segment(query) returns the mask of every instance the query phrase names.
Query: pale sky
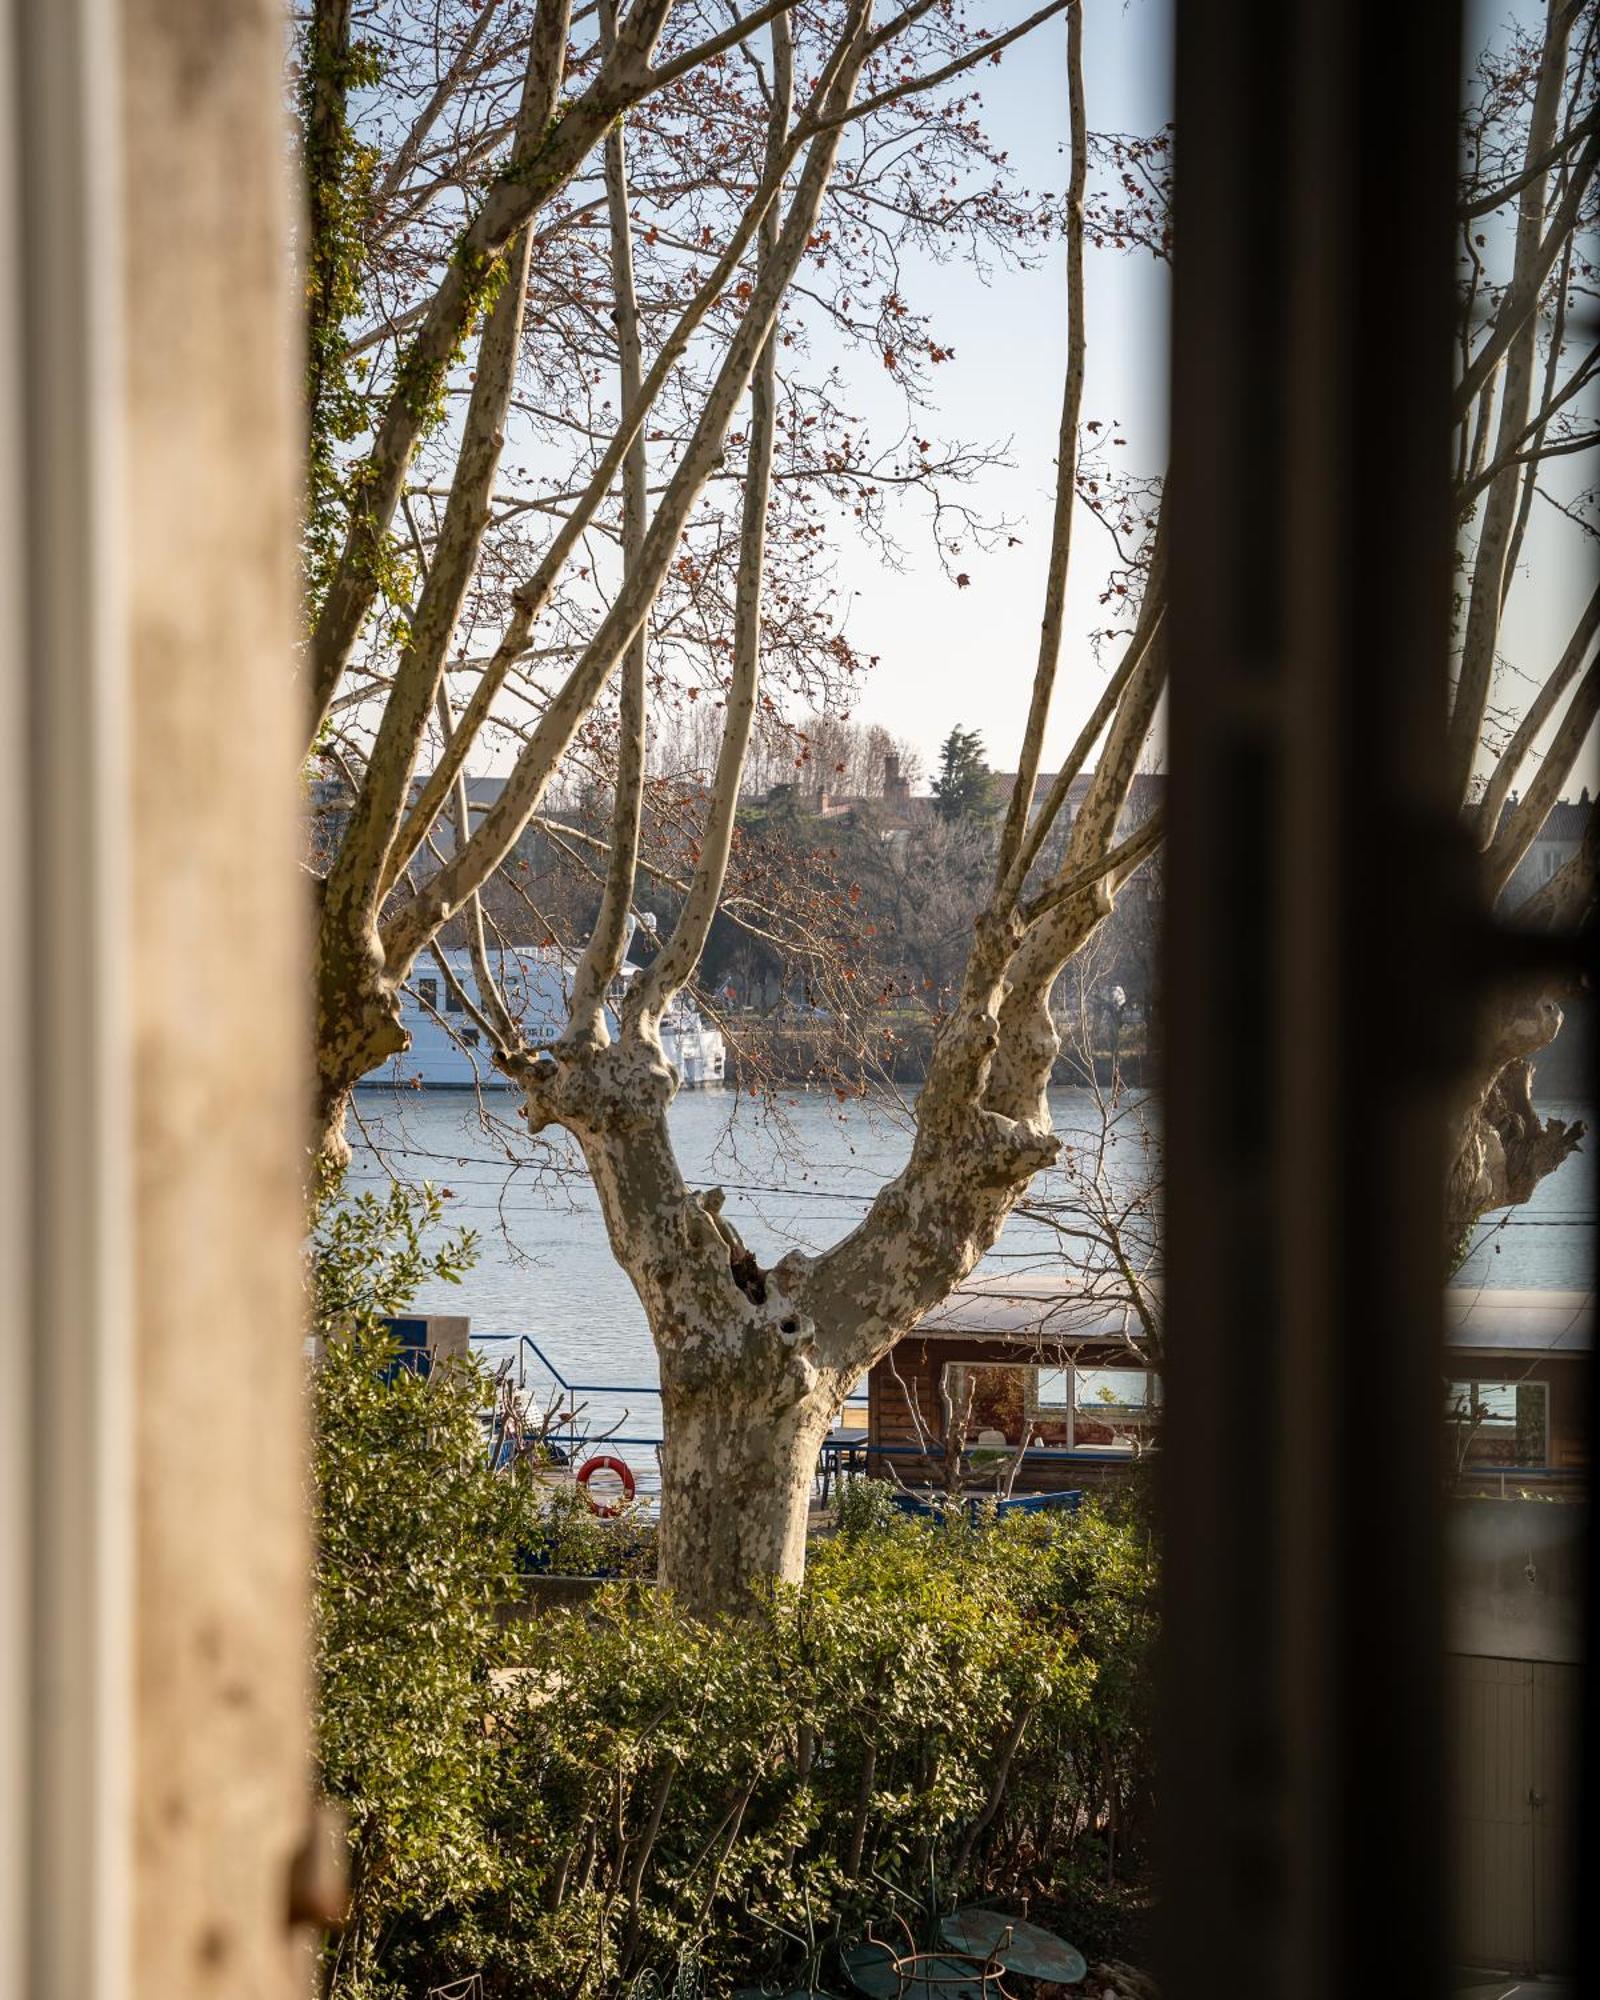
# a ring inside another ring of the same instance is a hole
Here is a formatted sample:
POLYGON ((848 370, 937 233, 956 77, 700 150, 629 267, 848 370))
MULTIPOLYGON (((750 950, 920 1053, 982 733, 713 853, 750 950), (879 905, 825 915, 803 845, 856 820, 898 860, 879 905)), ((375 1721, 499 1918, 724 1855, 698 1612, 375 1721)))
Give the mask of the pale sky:
MULTIPOLYGON (((917 744, 931 771, 943 736, 955 725, 981 728, 994 767, 1014 768, 1030 690, 1049 530, 1065 339, 1063 257, 1058 244, 1030 271, 995 270, 986 285, 968 263, 909 263, 908 295, 935 314, 936 334, 954 347, 956 360, 937 371, 938 408, 924 425, 946 439, 1009 444, 1010 467, 988 472, 972 491, 982 510, 1016 518, 1021 546, 962 559, 971 586, 959 590, 934 560, 928 530, 908 511, 900 535, 909 559, 903 574, 885 568, 866 545, 849 546, 839 580, 854 596, 847 629, 860 649, 881 656, 854 712, 917 744)), ((1159 473, 1166 456, 1167 274, 1145 254, 1090 251, 1087 260, 1087 378, 1083 415, 1121 423, 1128 471, 1159 473)), ((1169 0, 1128 0, 1085 11, 1086 116, 1091 130, 1151 133, 1171 116, 1169 0)), ((1009 51, 1000 67, 978 71, 989 131, 1009 150, 1021 184, 1037 191, 1065 186, 1065 27, 1058 19, 1009 51)), ((1542 502, 1536 505, 1504 632, 1508 664, 1537 676, 1558 656, 1592 582, 1592 548, 1542 502)), ((1106 621, 1096 602, 1111 552, 1104 530, 1080 508, 1075 531, 1067 632, 1046 760, 1064 748, 1102 682, 1085 634, 1106 621)), ((899 405, 857 362, 850 372, 853 400, 883 440, 899 432, 899 405)), ((1483 3, 1470 8, 1469 48, 1507 20, 1539 9, 1483 3)), ((1548 483, 1573 491, 1594 478, 1583 459, 1568 459, 1553 469, 1548 483)), ((990 0, 984 11, 998 27, 1025 10, 1007 0, 990 0)), ((1593 743, 1571 785, 1596 782, 1593 743)))
MULTIPOLYGON (((941 437, 1009 446, 1010 468, 988 472, 970 492, 980 511, 1016 520, 1020 546, 962 558, 971 586, 958 589, 933 557, 929 530, 908 510, 900 536, 909 560, 903 574, 886 569, 864 544, 849 550, 841 584, 856 593, 846 629, 860 649, 881 656, 855 712, 918 745, 931 771, 939 744, 954 725, 981 728, 994 767, 1014 768, 1031 686, 1048 544, 1065 349, 1064 257, 1057 243, 1031 271, 994 270, 987 285, 968 264, 908 263, 907 295, 929 308, 956 358, 936 371, 937 413, 924 421, 941 437)), ((1167 290, 1164 272, 1147 255, 1091 251, 1086 262, 1087 365, 1083 415, 1121 423, 1128 471, 1158 473, 1165 461, 1167 290)), ((1085 10, 1085 96, 1090 130, 1151 133, 1170 118, 1170 18, 1166 0, 1130 0, 1085 10)), ((1007 51, 1000 66, 978 71, 987 129, 1009 151, 1020 184, 1038 192, 1065 188, 1065 26, 1058 18, 1007 51)), ((1105 530, 1080 508, 1052 748, 1068 743, 1102 680, 1084 634, 1107 619, 1095 602, 1112 550, 1105 530)), ((868 379, 856 399, 885 438, 899 430, 898 404, 868 379)), ((999 26, 1027 10, 993 0, 984 12, 999 26)))

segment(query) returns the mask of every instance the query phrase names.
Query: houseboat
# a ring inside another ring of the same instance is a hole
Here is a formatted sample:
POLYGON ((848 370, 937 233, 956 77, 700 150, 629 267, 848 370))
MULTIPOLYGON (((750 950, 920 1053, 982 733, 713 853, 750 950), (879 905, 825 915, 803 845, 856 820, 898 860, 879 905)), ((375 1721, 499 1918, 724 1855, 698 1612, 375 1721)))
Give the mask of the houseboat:
MULTIPOLYGON (((402 995, 401 1022, 409 1037, 409 1048, 363 1078, 363 1088, 510 1089, 510 1081, 494 1067, 491 1048, 469 1009, 482 1006, 469 952, 455 949, 442 954, 451 976, 446 981, 432 957, 420 958, 402 995)), ((504 1000, 528 1048, 552 1045, 567 1025, 576 957, 558 947, 509 947, 494 953, 494 968, 504 1000)), ((663 1051, 685 1087, 698 1088, 723 1083, 726 1064, 725 1039, 684 994, 678 995, 662 1020, 659 1033, 663 1051)), ((626 963, 611 991, 605 1019, 612 1035, 618 1032, 616 1008, 640 968, 626 963)))
POLYGON ((867 1472, 909 1487, 937 1485, 944 1476, 945 1409, 964 1431, 964 1455, 972 1472, 1006 1476, 1008 1459, 1023 1452, 1014 1491, 1034 1494, 1081 1489, 1119 1480, 1157 1441, 1162 1385, 1132 1310, 1091 1297, 1064 1277, 1039 1276, 971 1278, 934 1309, 869 1372, 867 1435, 856 1456, 867 1472))
MULTIPOLYGON (((1159 1442, 1163 1384, 1138 1319, 1128 1306, 1094 1296, 1063 1276, 969 1278, 869 1371, 866 1438, 832 1441, 860 1469, 910 1487, 933 1487, 947 1477, 946 1411, 962 1431, 960 1456, 971 1483, 992 1485, 1019 1454, 1014 1491, 1047 1492, 1115 1484, 1159 1442)), ((1586 1429, 1595 1295, 1585 1291, 1447 1287, 1441 1402, 1453 1491, 1503 1498, 1580 1499, 1587 1496, 1590 1443, 1586 1429)))

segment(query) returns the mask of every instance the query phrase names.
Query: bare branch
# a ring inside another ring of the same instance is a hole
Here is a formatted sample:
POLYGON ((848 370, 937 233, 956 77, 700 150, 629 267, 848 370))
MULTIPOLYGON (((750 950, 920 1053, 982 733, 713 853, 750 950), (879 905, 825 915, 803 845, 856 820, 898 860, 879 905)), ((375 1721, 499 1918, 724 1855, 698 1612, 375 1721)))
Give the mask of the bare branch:
POLYGON ((373 445, 356 477, 344 550, 322 606, 312 638, 311 741, 320 733, 357 635, 377 593, 383 541, 397 505, 404 475, 452 356, 499 258, 541 203, 569 178, 605 123, 594 103, 602 84, 616 82, 603 71, 595 86, 551 128, 563 77, 571 0, 539 0, 509 167, 470 223, 400 367, 373 445))
POLYGON ((1109 881, 1114 888, 1127 881, 1140 865, 1153 854, 1164 836, 1164 815, 1158 810, 1149 815, 1130 836, 1107 853, 1054 883, 1024 906, 1021 913, 1024 922, 1031 925, 1102 881, 1109 881))
POLYGON ((503 286, 488 316, 444 521, 432 554, 410 632, 383 709, 361 792, 355 802, 324 897, 324 921, 345 923, 354 935, 374 922, 389 877, 389 858, 426 727, 440 687, 444 663, 476 565, 504 440, 504 424, 515 375, 527 278, 528 239, 525 232, 510 251, 503 286))
POLYGON ((1070 168, 1066 205, 1067 359, 1058 439, 1056 493, 1040 639, 1031 700, 1016 777, 1000 838, 995 869, 997 892, 1007 907, 1016 899, 1025 870, 1017 871, 1030 818, 1062 642, 1073 516, 1077 500, 1078 438, 1085 370, 1084 280, 1083 263, 1087 144, 1083 81, 1082 6, 1077 0, 1068 9, 1067 38, 1070 168))
MULTIPOLYGON (((384 927, 383 940, 391 965, 403 967, 466 893, 482 884, 499 866, 541 798, 560 757, 649 608, 677 548, 682 529, 721 452, 724 432, 775 322, 782 296, 809 243, 838 149, 837 125, 813 138, 773 259, 756 280, 746 312, 731 340, 672 479, 649 528, 639 567, 624 583, 589 647, 545 710, 495 804, 480 825, 469 848, 433 877, 414 900, 384 927)), ((862 66, 861 6, 855 8, 843 33, 847 48, 829 97, 847 103, 862 66)))
MULTIPOLYGON (((1079 4, 1079 0, 1049 0, 1047 4, 1004 33, 986 39, 950 62, 933 71, 910 78, 854 105, 830 114, 828 120, 817 120, 817 129, 822 129, 826 123, 856 122, 910 96, 936 88, 995 55, 1045 22, 1079 4)), ((906 10, 909 17, 926 9, 906 10)))
POLYGON ((1516 176, 1496 189, 1467 201, 1460 210, 1461 218, 1468 221, 1493 213, 1561 162, 1572 147, 1600 127, 1600 109, 1594 109, 1578 121, 1544 154, 1524 167, 1516 176))
POLYGON ((596 469, 530 579, 514 592, 515 610, 491 659, 480 675, 449 751, 426 783, 396 842, 395 870, 419 844, 444 805, 456 772, 480 731, 514 664, 527 650, 534 625, 547 604, 561 572, 608 493, 649 412, 692 337, 731 280, 781 188, 785 173, 799 147, 799 138, 792 138, 779 170, 767 175, 750 201, 722 256, 679 318, 673 332, 663 344, 635 402, 627 406, 596 469))
MULTIPOLYGON (((700 857, 688 894, 668 942, 630 994, 629 1018, 649 1029, 693 973, 703 951, 722 894, 732 842, 743 767, 756 709, 762 645, 762 595, 776 418, 776 327, 758 357, 751 384, 751 415, 735 605, 734 662, 700 857)), ((793 104, 793 46, 787 18, 773 22, 773 77, 767 159, 769 173, 781 157, 793 104)), ((762 225, 758 275, 777 257, 777 225, 769 212, 762 225)))
MULTIPOLYGON (((1528 421, 1536 356, 1536 324, 1532 315, 1541 286, 1571 227, 1571 218, 1545 232, 1546 177, 1535 173, 1521 192, 1511 282, 1503 298, 1489 339, 1470 368, 1458 394, 1458 409, 1464 414, 1493 366, 1505 357, 1496 460, 1509 460, 1528 421)), ((1473 567, 1465 632, 1448 732, 1448 770, 1451 795, 1464 804, 1479 746, 1505 592, 1505 572, 1520 485, 1517 466, 1506 463, 1489 486, 1473 567)), ((1548 152, 1555 135, 1569 35, 1552 7, 1526 140, 1526 158, 1534 162, 1548 152)), ((1564 212, 1585 176, 1576 172, 1557 213, 1564 212)))
POLYGON ((1504 886, 1544 825, 1600 712, 1600 661, 1590 666, 1574 692, 1565 715, 1533 781, 1521 801, 1489 844, 1485 866, 1492 893, 1504 886))
MULTIPOLYGON (((603 1040, 605 995, 623 963, 638 859, 646 751, 646 623, 642 620, 623 657, 619 711, 619 736, 611 844, 599 914, 573 978, 568 1035, 578 1042, 603 1040)), ((606 135, 605 162, 619 353, 619 383, 622 409, 643 406, 642 362, 623 128, 619 119, 606 135)), ((624 584, 641 563, 646 525, 647 458, 642 430, 636 430, 623 467, 623 524, 624 584)), ((608 55, 616 39, 616 0, 600 0, 601 41, 608 55)))
MULTIPOLYGON (((1536 313, 1542 288, 1563 246, 1574 230, 1600 155, 1600 129, 1592 131, 1573 167, 1571 179, 1543 237, 1538 239, 1500 302, 1487 340, 1479 350, 1457 390, 1456 407, 1458 417, 1467 410, 1497 363, 1536 313)), ((1541 187, 1542 177, 1536 175, 1522 195, 1525 203, 1531 190, 1541 187)))
POLYGON ((416 162, 428 137, 472 62, 498 10, 501 0, 484 0, 461 47, 443 70, 433 92, 413 122, 374 193, 374 205, 381 210, 393 198, 416 162))
POLYGON ((1495 766, 1478 808, 1478 846, 1486 849, 1500 828, 1500 817, 1517 775, 1571 683, 1600 627, 1600 586, 1595 587, 1556 665, 1530 704, 1495 766))
POLYGON ((1067 801, 1072 784, 1080 777, 1089 755, 1111 718, 1116 714, 1132 678, 1143 667, 1148 651, 1161 633, 1164 615, 1165 565, 1164 542, 1160 529, 1140 616, 1122 659, 1056 774, 1019 857, 1010 894, 1014 902, 1067 801))

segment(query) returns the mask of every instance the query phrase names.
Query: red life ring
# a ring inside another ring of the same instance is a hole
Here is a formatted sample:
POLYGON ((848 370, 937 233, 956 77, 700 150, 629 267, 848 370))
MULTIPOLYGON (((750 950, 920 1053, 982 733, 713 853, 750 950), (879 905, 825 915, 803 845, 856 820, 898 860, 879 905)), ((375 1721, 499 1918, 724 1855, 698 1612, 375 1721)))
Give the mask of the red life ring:
POLYGON ((634 1476, 629 1466, 619 1458, 607 1455, 597 1455, 588 1459, 578 1471, 577 1480, 594 1512, 601 1517, 611 1517, 620 1513, 622 1506, 634 1498, 636 1487, 634 1476), (595 1473, 602 1470, 614 1473, 621 1481, 624 1496, 622 1501, 610 1504, 599 1502, 588 1490, 588 1482, 595 1473))

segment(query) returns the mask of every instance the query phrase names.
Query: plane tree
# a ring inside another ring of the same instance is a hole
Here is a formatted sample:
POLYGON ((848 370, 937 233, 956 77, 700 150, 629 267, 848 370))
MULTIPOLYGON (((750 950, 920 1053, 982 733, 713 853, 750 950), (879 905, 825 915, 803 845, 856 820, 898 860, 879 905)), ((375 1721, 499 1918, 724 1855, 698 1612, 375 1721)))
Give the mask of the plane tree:
MULTIPOLYGON (((1532 930, 1576 928, 1594 908, 1597 825, 1592 814, 1577 850, 1550 879, 1531 883, 1525 863, 1553 807, 1574 782, 1600 710, 1600 593, 1591 596, 1550 650, 1531 608, 1553 595, 1560 568, 1591 565, 1597 524, 1595 465, 1600 348, 1594 337, 1596 166, 1600 156, 1600 18, 1578 0, 1545 0, 1542 18, 1505 27, 1476 59, 1462 111, 1454 482, 1460 533, 1457 619, 1447 728, 1440 749, 1446 799, 1461 815, 1479 898, 1504 923, 1532 930)), ((1455 1262, 1482 1217, 1524 1202, 1582 1141, 1583 1122, 1539 1113, 1532 1100, 1537 1058, 1559 1032, 1572 982, 1536 977, 1505 987, 1482 1012, 1477 1056, 1451 1108, 1445 1254, 1455 1262)), ((1091 241, 1171 258, 1171 132, 1096 134, 1090 149, 1102 172, 1087 220, 1091 241)), ((1101 451, 1083 465, 1084 497, 1115 534, 1146 497, 1107 468, 1101 451)))
MULTIPOLYGON (((348 5, 313 7, 300 86, 312 202, 307 247, 312 463, 307 537, 309 746, 344 778, 348 801, 317 892, 317 1147, 337 1160, 354 1082, 404 1046, 398 997, 418 958, 455 922, 477 956, 481 1022, 535 1129, 563 1126, 582 1146, 616 1255, 642 1299, 659 1354, 665 1411, 662 1559, 666 1580, 699 1608, 741 1602, 752 1580, 799 1573, 814 1453, 854 1379, 971 1270, 1056 1149, 1045 1094, 1058 1047, 1050 990, 1160 838, 1159 815, 1130 829, 1125 807, 1163 686, 1164 562, 1159 493, 1104 473, 1103 436, 1083 424, 1085 242, 1168 253, 1167 140, 1087 133, 1079 8, 1059 0, 979 30, 948 0, 920 0, 881 15, 865 0, 715 8, 399 0, 379 51, 353 39, 348 5), (673 1156, 660 1020, 695 972, 727 890, 743 771, 758 718, 860 669, 826 596, 824 501, 885 539, 889 489, 929 492, 950 558, 946 491, 981 455, 937 446, 918 422, 886 449, 849 416, 833 373, 806 364, 808 324, 877 357, 918 413, 945 350, 909 301, 896 262, 906 242, 1038 240, 1039 214, 975 171, 995 163, 965 78, 1055 13, 1066 14, 1069 188, 1055 220, 1065 244, 1067 351, 1050 547, 1029 719, 957 992, 935 1045, 906 1165, 839 1242, 762 1267, 718 1194, 690 1191, 673 1156), (553 1048, 524 1048, 496 992, 480 900, 531 821, 575 766, 611 801, 591 858, 600 908, 577 953, 569 1020, 553 1048), (606 1013, 645 876, 651 716, 663 697, 716 710, 713 763, 675 847, 672 917, 611 1030, 606 1013), (1118 539, 1100 694, 1047 787, 1038 781, 1063 634, 1075 499, 1095 509, 1118 539), (491 742, 510 758, 495 804, 470 815, 461 781, 491 742), (384 63, 406 110, 383 130, 384 63), (1089 199, 1090 160, 1112 170, 1089 199)), ((1593 598, 1553 661, 1524 658, 1517 595, 1537 592, 1540 509, 1592 533, 1592 337, 1596 20, 1569 0, 1552 0, 1537 30, 1513 29, 1481 63, 1464 122, 1457 485, 1462 523, 1461 617, 1445 755, 1486 900, 1501 902, 1584 749, 1600 702, 1593 598)), ((1559 1027, 1561 992, 1547 981, 1502 996, 1455 1114, 1451 1235, 1533 1189, 1577 1145, 1581 1128, 1533 1111, 1530 1064, 1559 1027)), ((1526 925, 1569 924, 1593 904, 1594 825, 1576 857, 1508 913, 1526 925)))
MULTIPOLYGON (((402 1047, 399 989, 447 921, 461 920, 478 962, 481 1023, 524 1098, 530 1130, 563 1126, 581 1145, 618 1259, 644 1302, 659 1356, 664 1404, 662 1575, 696 1608, 745 1603, 752 1582, 801 1572, 809 1482, 820 1442, 860 1373, 974 1268, 1036 1172, 1056 1157, 1045 1097, 1057 1048, 1051 986, 1160 837, 1158 819, 1124 834, 1122 813, 1163 684, 1162 557, 1152 533, 1130 629, 1068 756, 1035 798, 1063 637, 1084 378, 1084 204, 1087 155, 1079 7, 1055 0, 1000 27, 972 28, 951 0, 920 0, 880 15, 868 0, 695 16, 654 0, 571 15, 562 0, 541 0, 530 17, 495 25, 522 74, 500 110, 456 117, 447 150, 493 166, 441 174, 424 136, 402 141, 449 253, 405 262, 379 317, 368 233, 394 176, 360 124, 369 70, 337 5, 314 14, 302 86, 309 163, 333 178, 313 207, 311 270, 313 389, 326 410, 308 534, 310 741, 344 774, 349 793, 319 886, 315 973, 318 1148, 337 1160, 354 1082, 402 1047), (667 1119, 677 1080, 661 1051, 661 1018, 693 976, 724 894, 745 756, 792 631, 778 541, 799 525, 784 496, 797 464, 873 533, 887 477, 926 482, 933 440, 912 434, 887 470, 839 420, 819 466, 796 454, 795 434, 830 430, 826 392, 807 406, 783 367, 806 308, 873 349, 913 400, 942 350, 897 285, 862 314, 860 273, 932 228, 1004 231, 1003 195, 971 192, 951 158, 984 159, 971 97, 931 98, 1055 14, 1066 14, 1070 181, 1054 222, 1065 242, 1067 353, 1046 581, 1028 722, 960 992, 934 1049, 907 1164, 837 1244, 762 1267, 718 1194, 685 1186, 667 1119), (606 1017, 641 879, 649 717, 664 614, 712 482, 731 473, 726 586, 703 607, 722 725, 692 863, 658 954, 630 984, 615 1036, 606 1017), (571 756, 604 740, 612 801, 598 914, 576 960, 568 1024, 552 1048, 526 1048, 497 993, 480 900, 571 756), (542 540, 495 534, 508 438, 538 382, 546 427, 580 423, 587 454, 542 516, 542 540), (470 755, 502 721, 513 684, 522 698, 509 774, 488 811, 468 814, 462 783, 470 755), (735 50, 750 78, 724 122, 675 124, 662 103, 680 79, 720 109, 735 50), (686 224, 675 195, 646 197, 678 144, 693 192, 686 224), (1074 775, 1093 769, 1066 840, 1040 861, 1074 775), (560 212, 594 154, 600 175, 583 224, 560 212), (539 240, 552 215, 608 269, 539 240), (437 510, 411 535, 422 482, 437 510), (553 629, 554 665, 527 671, 553 629)), ((445 64, 459 79, 479 58, 456 41, 445 64)))
MULTIPOLYGON (((1600 156, 1600 21, 1572 0, 1550 0, 1540 27, 1516 30, 1478 63, 1464 121, 1456 479, 1462 529, 1461 610, 1446 755, 1448 783, 1472 836, 1483 897, 1506 922, 1528 929, 1572 928, 1587 918, 1594 903, 1596 824, 1592 813, 1577 852, 1549 880, 1521 889, 1517 874, 1588 745, 1600 705, 1600 592, 1590 595, 1555 658, 1528 658, 1516 614, 1550 588, 1550 540, 1537 532, 1554 522, 1574 534, 1594 534, 1595 387, 1600 351, 1594 339, 1596 166, 1600 156)), ((1532 1102, 1534 1062, 1562 1026, 1562 985, 1536 979, 1503 990, 1484 1012, 1479 1056, 1455 1108, 1446 1224, 1452 1252, 1485 1214, 1525 1200, 1582 1140, 1583 1123, 1539 1114, 1532 1102)))

